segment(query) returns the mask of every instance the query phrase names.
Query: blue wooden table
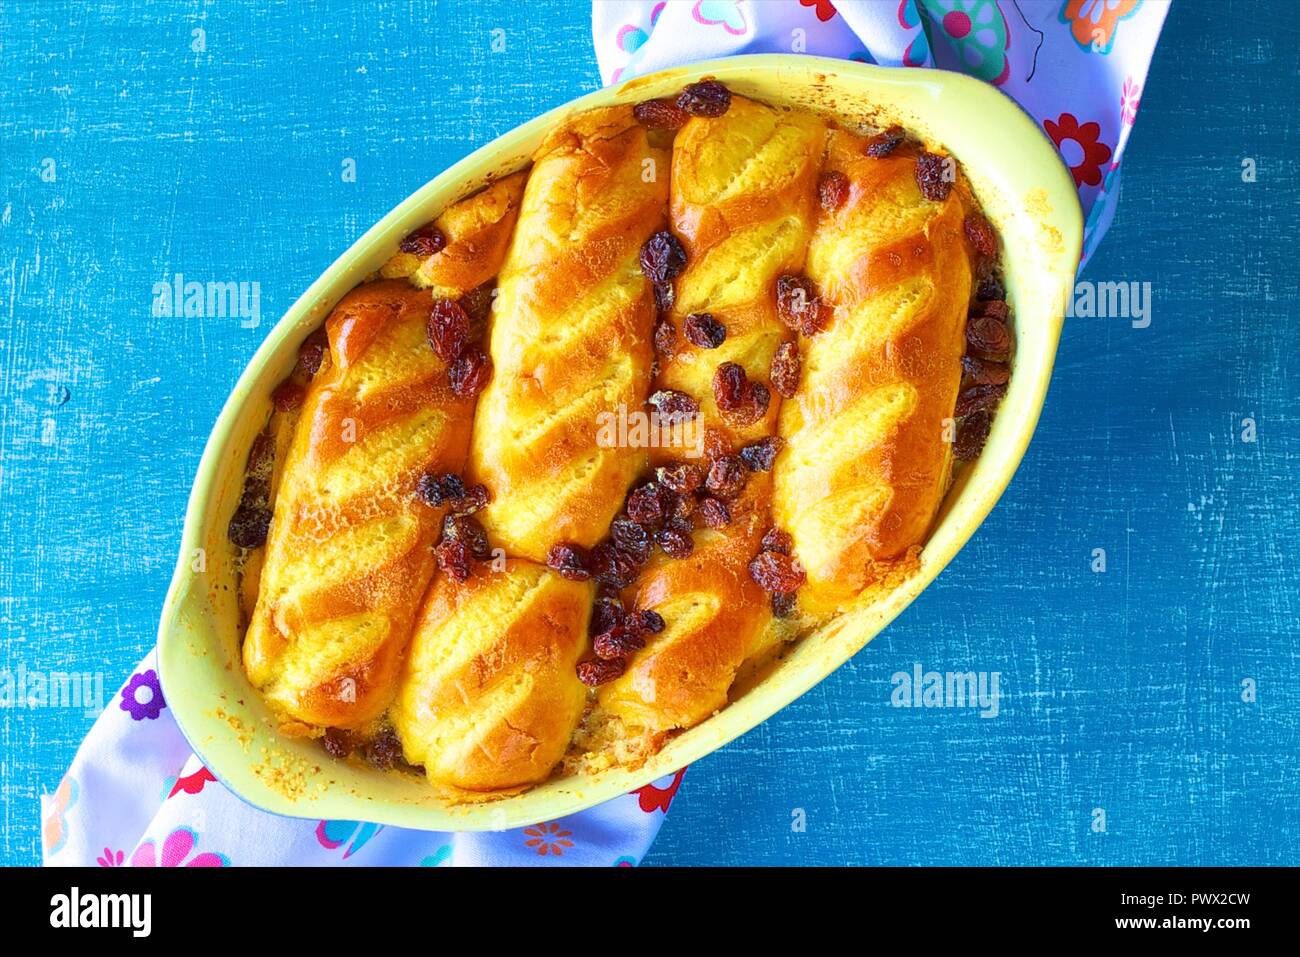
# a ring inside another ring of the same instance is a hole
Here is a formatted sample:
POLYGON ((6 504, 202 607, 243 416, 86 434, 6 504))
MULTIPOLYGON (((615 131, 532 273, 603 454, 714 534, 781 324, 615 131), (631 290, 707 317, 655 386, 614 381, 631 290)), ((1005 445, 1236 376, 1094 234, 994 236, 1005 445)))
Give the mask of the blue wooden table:
MULTIPOLYGON (((1004 500, 934 587, 865 651, 791 708, 690 770, 649 863, 1002 863, 1193 864, 1300 863, 1300 592, 1297 481, 1300 465, 1298 293, 1300 4, 1180 1, 1169 19, 1126 160, 1121 211, 1086 278, 1152 283, 1152 324, 1137 330, 1124 318, 1068 321, 1051 394, 1034 442, 1004 500), (922 668, 1000 673, 1001 712, 891 707, 892 674, 922 668), (1242 160, 1254 160, 1256 181, 1243 183, 1242 160), (1094 549, 1105 549, 1106 571, 1094 572, 1094 549)), ((68 4, 46 1, 0 5, 0 176, 0 667, 102 672, 112 689, 150 645, 175 555, 186 496, 205 439, 229 387, 276 317, 363 230, 429 177, 486 140, 597 85, 586 2, 543 2, 267 4, 68 4), (152 317, 152 286, 180 274, 205 281, 259 282, 261 323, 152 317)), ((55 786, 92 718, 78 710, 0 710, 0 863, 38 861, 38 794, 55 786)))

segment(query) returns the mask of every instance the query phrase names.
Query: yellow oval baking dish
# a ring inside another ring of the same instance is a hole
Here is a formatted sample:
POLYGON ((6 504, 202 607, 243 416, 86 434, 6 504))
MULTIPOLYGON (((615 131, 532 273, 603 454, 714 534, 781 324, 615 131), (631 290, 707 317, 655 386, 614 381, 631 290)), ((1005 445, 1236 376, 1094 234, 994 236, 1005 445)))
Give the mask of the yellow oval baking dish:
POLYGON ((235 386, 207 442, 188 504, 180 555, 160 620, 159 649, 164 692, 183 733, 208 768, 241 799, 275 814, 321 819, 354 819, 430 830, 489 830, 515 827, 564 816, 644 785, 725 745, 797 698, 869 642, 940 573, 993 507, 1021 460, 1043 404, 1081 249, 1082 218, 1071 178, 1046 137, 1029 117, 997 89, 959 74, 930 70, 890 69, 803 55, 767 54, 737 57, 666 70, 579 98, 519 127, 461 160, 406 199, 366 233, 315 281, 269 333, 235 386), (957 476, 920 558, 920 569, 895 590, 855 607, 805 638, 770 672, 717 714, 673 739, 641 767, 554 778, 530 790, 484 803, 447 803, 419 776, 384 772, 327 758, 317 742, 284 737, 241 668, 235 551, 226 538, 226 526, 239 498, 247 452, 269 413, 271 390, 293 369, 299 343, 347 292, 380 267, 408 233, 493 178, 522 168, 547 131, 575 111, 668 95, 708 75, 737 93, 773 104, 819 110, 850 124, 901 125, 925 140, 939 144, 960 159, 976 197, 1002 235, 1005 278, 1015 317, 1016 367, 982 456, 957 476))

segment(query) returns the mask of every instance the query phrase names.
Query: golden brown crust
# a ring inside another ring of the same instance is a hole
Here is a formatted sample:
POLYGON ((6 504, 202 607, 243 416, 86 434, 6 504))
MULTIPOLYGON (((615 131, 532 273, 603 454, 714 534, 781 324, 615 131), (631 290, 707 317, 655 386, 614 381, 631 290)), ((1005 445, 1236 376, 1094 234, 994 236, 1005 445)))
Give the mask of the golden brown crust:
POLYGON ((398 250, 380 270, 384 278, 405 278, 418 287, 429 288, 435 298, 457 299, 496 276, 514 230, 528 173, 524 170, 502 178, 448 208, 432 222, 446 237, 446 247, 426 258, 398 250))
POLYGON ((432 783, 445 787, 481 792, 542 782, 563 756, 586 702, 586 690, 576 678, 575 667, 586 648, 593 585, 568 581, 532 562, 510 559, 500 571, 484 565, 463 585, 442 577, 431 589, 418 619, 393 719, 409 762, 423 765, 432 783))
POLYGON ((341 301, 326 322, 331 356, 311 385, 282 471, 257 601, 242 652, 248 677, 281 715, 312 725, 357 728, 378 717, 391 699, 400 658, 418 602, 434 570, 431 548, 442 514, 414 499, 415 482, 423 470, 460 471, 467 450, 472 403, 450 393, 445 367, 424 340, 431 296, 402 282, 384 281, 359 287, 341 301))
POLYGON ((632 657, 624 675, 598 690, 600 708, 621 719, 626 727, 655 733, 693 726, 723 707, 736 674, 771 614, 767 597, 751 579, 747 568, 767 527, 770 483, 768 474, 753 474, 741 498, 731 504, 733 523, 723 530, 698 529, 693 535, 694 551, 686 559, 670 559, 658 552, 623 597, 632 608, 657 610, 666 622, 663 632, 648 636, 647 646, 632 657))
POLYGON ((914 157, 901 150, 883 159, 864 156, 862 138, 838 131, 831 136, 826 169, 844 171, 851 185, 847 201, 833 213, 822 212, 810 245, 806 270, 835 312, 828 331, 801 342, 802 379, 797 396, 781 406, 780 431, 787 443, 775 468, 774 518, 794 536, 795 552, 809 575, 799 601, 833 604, 861 591, 876 576, 875 565, 900 559, 924 539, 944 493, 950 467, 951 418, 960 379, 965 319, 971 291, 971 268, 963 236, 963 204, 956 189, 941 203, 923 200, 914 179, 914 157))
POLYGON ((745 427, 727 428, 717 411, 711 383, 718 364, 739 362, 750 379, 768 383, 771 360, 778 346, 793 337, 776 316, 775 285, 779 275, 800 272, 815 219, 816 185, 826 132, 825 123, 810 114, 788 113, 733 95, 730 108, 721 118, 691 118, 676 136, 673 154, 671 209, 672 228, 687 252, 687 267, 676 283, 672 319, 679 333, 674 358, 662 361, 657 387, 683 391, 699 399, 708 426, 724 429, 730 441, 740 443, 774 433, 777 409, 775 394, 765 417, 745 427), (680 332, 686 315, 706 311, 726 326, 727 338, 717 349, 701 349, 689 343, 680 332))
POLYGON ((470 455, 472 479, 486 483, 494 500, 479 516, 492 539, 513 555, 544 561, 549 547, 560 539, 589 547, 603 537, 630 483, 643 466, 645 453, 636 449, 603 447, 598 441, 599 416, 640 410, 648 393, 654 306, 651 288, 639 270, 639 248, 664 223, 667 196, 667 153, 650 145, 628 106, 583 113, 549 135, 538 150, 524 196, 516 234, 500 277, 490 337, 493 377, 480 399, 470 455))
MULTIPOLYGON (((729 111, 719 118, 692 118, 678 134, 674 143, 670 225, 687 252, 687 267, 677 281, 672 319, 679 331, 673 358, 663 359, 653 389, 677 389, 698 400, 710 451, 736 452, 740 445, 774 433, 780 398, 773 390, 767 415, 744 427, 726 422, 717 409, 712 384, 719 363, 739 362, 749 378, 767 384, 773 352, 792 336, 776 316, 775 285, 779 275, 800 272, 813 225, 816 184, 826 130, 821 120, 806 114, 788 114, 734 95, 729 111), (703 350, 680 334, 684 317, 692 312, 709 312, 727 328, 722 346, 703 350)), ((667 624, 631 661, 624 675, 599 690, 599 705, 628 727, 654 733, 692 726, 724 706, 733 678, 772 615, 767 597, 749 577, 748 566, 769 523, 770 475, 752 474, 740 501, 729 503, 733 522, 722 530, 697 529, 691 556, 677 561, 657 554, 627 597, 638 607, 658 610, 667 624)), ((679 449, 655 454, 656 462, 682 454, 679 449)))

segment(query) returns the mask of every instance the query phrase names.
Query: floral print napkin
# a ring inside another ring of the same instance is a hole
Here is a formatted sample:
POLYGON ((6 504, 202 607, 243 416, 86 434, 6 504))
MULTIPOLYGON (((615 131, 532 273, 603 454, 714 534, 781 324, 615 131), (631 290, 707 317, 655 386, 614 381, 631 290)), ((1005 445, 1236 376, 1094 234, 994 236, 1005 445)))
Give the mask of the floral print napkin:
POLYGON ((56 791, 42 797, 42 845, 45 865, 121 867, 215 867, 261 865, 328 866, 635 865, 650 847, 682 780, 683 771, 580 814, 523 828, 488 833, 453 833, 418 831, 357 821, 288 819, 261 811, 239 800, 195 757, 171 716, 159 681, 155 653, 150 653, 98 718, 56 791))

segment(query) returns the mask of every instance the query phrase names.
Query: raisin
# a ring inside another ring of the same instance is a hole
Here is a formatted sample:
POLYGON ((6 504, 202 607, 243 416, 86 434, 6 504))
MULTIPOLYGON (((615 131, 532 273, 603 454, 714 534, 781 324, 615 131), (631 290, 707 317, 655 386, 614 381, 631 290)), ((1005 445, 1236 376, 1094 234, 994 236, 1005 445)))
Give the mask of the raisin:
POLYGON ((441 487, 445 499, 452 500, 461 498, 465 496, 466 490, 462 479, 453 473, 446 473, 441 477, 440 482, 441 487))
POLYGON ((828 171, 822 175, 818 183, 818 194, 821 207, 828 212, 833 212, 841 207, 849 195, 850 184, 847 176, 842 171, 828 171))
POLYGON ((615 594, 603 594, 598 597, 593 607, 588 630, 589 634, 595 636, 609 631, 624 621, 625 613, 622 603, 615 594))
POLYGON ((686 253, 677 237, 667 230, 662 230, 650 236, 643 245, 640 252, 640 266, 643 274, 653 283, 664 283, 670 281, 680 274, 686 263, 686 253))
POLYGON ((557 543, 549 549, 546 564, 551 569, 567 580, 574 581, 587 581, 590 577, 590 572, 586 566, 586 552, 579 546, 568 543, 557 543))
POLYGON ((987 257, 995 256, 997 249, 997 236, 989 220, 979 213, 971 213, 966 216, 963 222, 963 227, 966 238, 979 255, 987 257))
POLYGON ((1006 363, 983 359, 973 356, 963 356, 962 361, 963 370, 973 384, 982 385, 1001 385, 1009 382, 1010 370, 1006 363))
POLYGON ((639 627, 644 633, 658 633, 662 632, 665 626, 664 620, 660 614, 653 610, 646 609, 638 612, 637 615, 639 627))
POLYGON ((305 398, 306 391, 303 386, 290 379, 286 379, 273 390, 271 397, 272 402, 276 410, 282 412, 290 412, 301 406, 305 398))
POLYGON ((441 251, 447 244, 446 236, 432 223, 419 228, 408 235, 402 240, 399 246, 401 251, 423 257, 431 256, 441 251))
POLYGON ((747 383, 744 369, 736 362, 724 362, 717 367, 712 383, 716 404, 723 410, 739 409, 743 404, 747 383))
POLYGON ((796 601, 795 591, 783 593, 775 592, 770 595, 771 608, 774 616, 778 618, 786 618, 792 615, 795 609, 796 601))
POLYGON ((376 768, 383 770, 389 770, 402 760, 403 754, 401 743, 395 731, 390 728, 381 731, 377 734, 365 745, 365 756, 368 762, 376 768))
POLYGON ((593 642, 593 651, 598 658, 604 660, 616 660, 625 658, 645 647, 646 641, 637 630, 620 625, 607 632, 596 636, 593 642))
POLYGON ((589 556, 589 568, 597 581, 615 588, 622 588, 632 583, 636 576, 641 563, 632 555, 610 542, 602 542, 592 549, 589 556))
POLYGON ((928 200, 939 202, 947 199, 953 184, 953 176, 949 172, 950 158, 922 150, 916 157, 915 179, 923 197, 928 200))
POLYGON ((691 418, 699 412, 699 404, 695 399, 685 393, 668 389, 657 391, 647 399, 647 403, 654 408, 662 422, 671 423, 691 418))
POLYGON ((491 553, 491 547, 485 531, 479 522, 473 517, 464 515, 448 515, 443 519, 442 534, 444 539, 463 543, 474 557, 481 560, 488 558, 491 553))
POLYGON ((789 533, 774 526, 766 532, 760 542, 760 551, 769 552, 775 552, 786 555, 791 553, 793 546, 793 540, 789 533))
POLYGON ((671 491, 683 495, 690 494, 700 487, 705 477, 704 469, 700 465, 682 462, 661 466, 656 471, 656 477, 659 483, 671 491))
POLYGON ((432 472, 425 472, 418 478, 416 485, 416 497, 425 504, 434 507, 441 506, 446 499, 441 478, 432 472))
POLYGON ((449 299, 438 299, 433 302, 431 313, 426 325, 427 339, 436 355, 446 363, 450 364, 460 357, 469 345, 470 329, 469 316, 461 305, 449 299))
POLYGON ((240 548, 251 549, 258 548, 265 544, 268 534, 272 515, 269 509, 257 507, 249 507, 241 505, 232 516, 228 526, 228 536, 231 542, 240 548))
POLYGON ((670 512, 669 523, 683 523, 691 524, 691 518, 695 513, 697 506, 696 497, 689 495, 676 495, 670 512))
POLYGON ((732 426, 747 426, 759 420, 766 413, 770 400, 770 393, 763 384, 750 382, 746 377, 743 367, 733 362, 724 362, 718 366, 713 379, 714 397, 719 410, 732 426))
POLYGON ((895 150, 905 140, 905 132, 901 126, 892 126, 887 129, 873 136, 868 140, 864 150, 865 154, 874 158, 883 158, 895 150))
POLYGON ((1004 383, 999 385, 973 385, 959 394, 956 404, 954 415, 959 418, 969 415, 975 412, 991 408, 997 404, 1007 392, 1007 387, 1004 383))
POLYGON ((739 456, 751 471, 766 472, 772 469, 777 455, 785 443, 779 436, 770 436, 762 439, 741 449, 739 456))
POLYGON ((320 370, 326 352, 328 348, 328 338, 326 332, 322 329, 318 329, 306 338, 299 348, 298 357, 298 366, 307 376, 313 376, 320 370))
POLYGON ((748 479, 748 470, 741 458, 737 456, 723 456, 713 462, 706 479, 706 487, 714 496, 725 499, 735 498, 743 489, 748 479))
POLYGON ((651 530, 627 516, 620 516, 611 523, 610 536, 615 546, 639 564, 643 564, 648 559, 653 547, 651 530))
POLYGON ((730 512, 726 505, 721 500, 711 497, 704 497, 699 504, 699 510, 703 523, 708 527, 714 529, 723 528, 730 524, 731 520, 730 512))
MULTIPOLYGON (((457 515, 468 515, 478 511, 486 505, 489 500, 489 493, 483 484, 479 483, 467 488, 462 488, 461 494, 448 496, 448 500, 451 511, 457 515)), ((460 485, 460 480, 454 476, 447 476, 460 485)))
POLYGON ((750 384, 750 402, 752 409, 754 422, 762 418, 766 413, 770 405, 771 395, 767 387, 758 381, 750 384))
POLYGON ((491 374, 492 366, 486 354, 481 349, 469 349, 452 363, 449 370, 449 378, 453 393, 460 397, 474 397, 486 386, 491 374))
POLYGON ((1005 300, 988 300, 978 302, 973 306, 970 314, 974 316, 990 317, 1005 322, 1009 316, 1009 306, 1005 300))
POLYGON ((675 291, 671 282, 654 282, 652 286, 656 308, 659 312, 664 313, 668 312, 672 309, 675 302, 675 291))
POLYGON ((444 539, 435 547, 434 552, 438 566, 455 582, 464 583, 470 576, 472 568, 472 557, 469 547, 463 542, 451 539, 444 539))
POLYGON ((991 425, 991 417, 988 411, 982 410, 973 413, 965 418, 961 424, 953 448, 954 456, 961 460, 968 461, 977 459, 987 440, 991 425))
POLYGON ((626 662, 624 658, 609 660, 594 659, 581 662, 577 665, 577 677, 585 685, 589 687, 595 687, 616 679, 623 674, 626 668, 626 662))
POLYGON ((977 289, 977 298, 982 301, 993 300, 1005 300, 1006 292, 1003 282, 997 275, 989 274, 980 279, 977 289))
POLYGON ((812 281, 804 276, 786 275, 778 279, 776 289, 778 317, 791 329, 806 336, 813 336, 825 328, 825 312, 822 301, 812 281))
POLYGON ((627 498, 626 510, 630 518, 637 523, 656 527, 662 523, 670 504, 663 488, 655 482, 647 482, 633 491, 627 498))
POLYGON ((985 316, 980 316, 969 320, 966 329, 966 338, 969 345, 982 358, 1004 358, 1010 350, 1010 334, 1005 324, 996 318, 985 316))
POLYGON ((689 556, 693 550, 693 540, 690 534, 682 529, 674 528, 665 528, 656 533, 656 540, 660 547, 671 559, 683 559, 689 556))
POLYGON ((796 393, 800 379, 801 362, 797 347, 794 343, 786 342, 778 347, 771 362, 769 375, 772 385, 776 392, 786 398, 792 398, 796 393))
POLYGON ((707 460, 711 461, 720 457, 733 454, 734 450, 725 433, 718 429, 706 427, 704 439, 704 456, 707 460))
POLYGON ((794 591, 804 583, 806 576, 802 566, 790 556, 775 551, 764 551, 757 556, 749 563, 749 572, 753 580, 765 591, 771 593, 789 593, 794 591))
POLYGON ((724 115, 729 108, 731 101, 731 94, 723 84, 715 80, 707 80, 687 85, 677 99, 675 104, 681 109, 692 116, 707 117, 718 117, 724 115))
POLYGON ((327 728, 323 736, 322 743, 327 753, 332 757, 339 759, 347 758, 353 750, 352 734, 346 730, 337 728, 327 728))
POLYGON ((654 351, 658 354, 670 359, 674 355, 677 339, 677 330, 672 320, 665 317, 658 320, 655 326, 653 336, 654 351))
POLYGON ((726 327, 711 314, 707 313, 692 313, 687 316, 683 325, 684 336, 694 345, 702 349, 715 349, 725 341, 727 334, 726 327))
POLYGON ((648 128, 674 131, 680 128, 689 118, 689 114, 671 99, 653 99, 637 103, 633 108, 633 116, 642 125, 648 128))

